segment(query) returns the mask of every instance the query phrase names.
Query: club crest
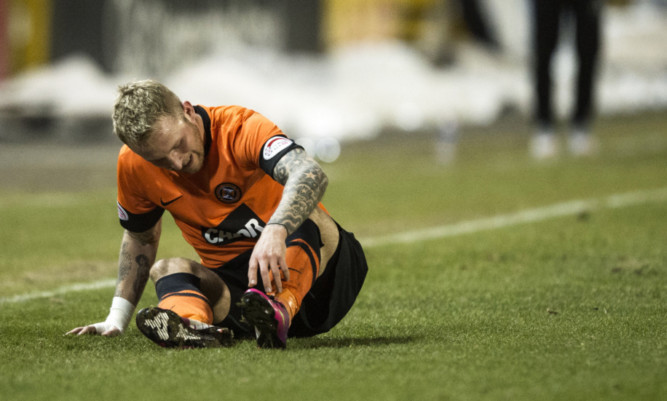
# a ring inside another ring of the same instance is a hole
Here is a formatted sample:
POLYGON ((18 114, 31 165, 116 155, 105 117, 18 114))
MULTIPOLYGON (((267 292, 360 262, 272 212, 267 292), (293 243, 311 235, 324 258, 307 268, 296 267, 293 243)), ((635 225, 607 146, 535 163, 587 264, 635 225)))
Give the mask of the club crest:
POLYGON ((235 203, 239 201, 242 195, 241 190, 237 185, 230 183, 222 183, 217 186, 215 190, 215 194, 218 200, 224 203, 230 204, 235 203))

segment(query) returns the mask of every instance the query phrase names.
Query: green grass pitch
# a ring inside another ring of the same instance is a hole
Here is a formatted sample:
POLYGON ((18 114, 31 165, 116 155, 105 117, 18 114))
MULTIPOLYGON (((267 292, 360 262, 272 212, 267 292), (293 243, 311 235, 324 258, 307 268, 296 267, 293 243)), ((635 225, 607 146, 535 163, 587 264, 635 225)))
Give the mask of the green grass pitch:
MULTIPOLYGON (((355 307, 336 329, 315 338, 290 340, 286 351, 257 349, 249 340, 229 349, 199 350, 165 350, 146 340, 132 324, 124 336, 113 338, 63 336, 72 327, 104 320, 114 291, 110 286, 82 291, 53 291, 77 284, 114 279, 121 232, 115 213, 114 146, 107 146, 99 152, 109 155, 80 167, 75 161, 36 160, 36 165, 4 167, 0 189, 0 399, 15 400, 387 400, 665 400, 667 393, 667 199, 642 199, 617 207, 599 206, 548 219, 399 244, 387 243, 368 247, 369 277, 355 307), (86 170, 76 182, 62 179, 78 169, 86 170)), ((462 223, 577 200, 600 200, 618 194, 667 189, 667 117, 657 114, 604 118, 596 127, 601 153, 590 159, 561 158, 549 163, 536 163, 527 156, 527 127, 503 121, 491 128, 463 130, 455 164, 436 164, 433 133, 389 134, 371 142, 347 144, 339 161, 324 166, 331 180, 324 204, 341 224, 369 243, 382 235, 462 223)), ((194 256, 181 239, 170 217, 166 217, 159 256, 194 256)), ((156 304, 154 289, 149 285, 139 307, 156 304)))

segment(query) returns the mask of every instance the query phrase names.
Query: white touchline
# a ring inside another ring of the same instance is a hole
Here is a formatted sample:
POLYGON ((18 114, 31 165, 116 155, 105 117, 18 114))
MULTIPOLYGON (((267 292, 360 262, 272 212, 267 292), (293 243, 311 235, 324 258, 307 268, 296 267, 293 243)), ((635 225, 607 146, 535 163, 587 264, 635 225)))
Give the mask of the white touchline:
MULTIPOLYGON (((497 229, 522 224, 537 222, 552 218, 569 216, 600 209, 613 209, 642 204, 667 201, 667 187, 653 190, 644 190, 610 195, 606 197, 583 200, 576 200, 564 202, 542 207, 521 210, 516 212, 452 224, 380 236, 358 239, 365 248, 369 248, 395 244, 405 244, 497 229)), ((0 304, 7 303, 18 303, 35 299, 67 294, 73 292, 113 287, 116 282, 114 278, 99 281, 65 286, 50 291, 36 292, 26 294, 0 298, 0 304)))
POLYGON ((468 234, 522 224, 542 221, 551 218, 569 216, 598 209, 612 209, 655 202, 667 201, 667 188, 637 191, 610 195, 606 197, 584 200, 576 200, 564 202, 542 207, 521 210, 517 212, 472 220, 452 224, 385 235, 359 239, 365 248, 396 244, 407 244, 422 241, 468 234))
POLYGON ((39 298, 51 297, 59 295, 63 295, 68 293, 96 289, 113 287, 116 283, 116 279, 107 279, 88 283, 82 283, 69 285, 48 291, 35 292, 26 294, 0 298, 0 304, 5 303, 16 303, 23 302, 39 298))

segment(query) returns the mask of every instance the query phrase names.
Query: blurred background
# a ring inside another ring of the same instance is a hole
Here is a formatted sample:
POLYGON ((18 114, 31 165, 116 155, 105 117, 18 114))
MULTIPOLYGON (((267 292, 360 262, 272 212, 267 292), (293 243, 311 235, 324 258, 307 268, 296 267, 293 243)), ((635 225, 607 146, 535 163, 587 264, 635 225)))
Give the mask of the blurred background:
MULTIPOLYGON (((345 141, 374 138, 389 129, 409 133, 436 130, 455 135, 458 126, 490 125, 509 114, 530 121, 532 101, 529 0, 0 0, 0 147, 9 143, 55 140, 70 143, 115 141, 111 129, 110 114, 118 85, 134 79, 154 78, 164 82, 184 100, 207 105, 238 104, 257 110, 277 123, 287 134, 300 140, 323 161, 335 161, 345 141)), ((596 110, 601 115, 660 111, 667 109, 667 0, 618 0, 605 2, 596 110)), ((574 98, 572 89, 576 64, 572 42, 563 38, 554 60, 556 108, 559 115, 566 115, 574 98)))

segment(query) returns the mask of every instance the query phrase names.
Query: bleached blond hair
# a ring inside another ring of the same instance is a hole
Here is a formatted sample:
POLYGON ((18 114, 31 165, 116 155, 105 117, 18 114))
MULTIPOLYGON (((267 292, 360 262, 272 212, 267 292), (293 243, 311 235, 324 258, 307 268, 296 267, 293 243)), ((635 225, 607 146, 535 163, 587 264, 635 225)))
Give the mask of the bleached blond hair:
POLYGON ((132 148, 139 147, 148 139, 157 120, 164 116, 181 117, 184 113, 180 99, 169 89, 165 85, 153 80, 142 80, 119 86, 119 95, 115 103, 112 117, 113 121, 113 130, 120 140, 132 148))

